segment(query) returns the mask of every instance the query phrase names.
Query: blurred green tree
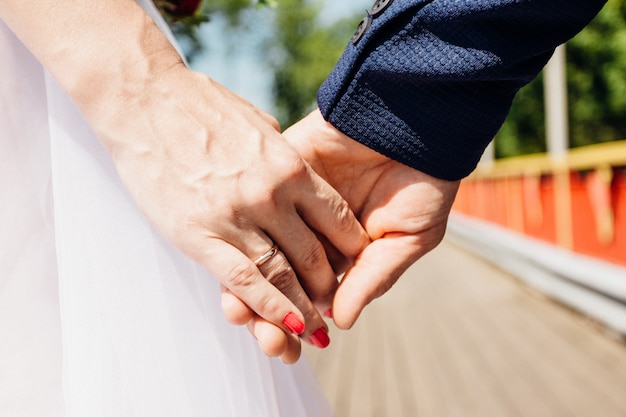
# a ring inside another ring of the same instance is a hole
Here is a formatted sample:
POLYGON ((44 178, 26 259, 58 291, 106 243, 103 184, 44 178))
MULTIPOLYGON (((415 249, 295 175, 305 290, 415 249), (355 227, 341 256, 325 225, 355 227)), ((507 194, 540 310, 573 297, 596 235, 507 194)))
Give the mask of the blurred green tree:
POLYGON ((337 61, 361 18, 360 13, 354 17, 327 24, 320 19, 320 13, 323 5, 321 0, 204 0, 200 9, 195 15, 190 17, 170 19, 170 25, 182 45, 189 62, 205 47, 197 32, 198 25, 218 16, 225 18, 229 32, 228 37, 235 39, 244 31, 254 30, 256 25, 265 25, 271 27, 271 33, 260 53, 259 59, 264 60, 273 71, 273 98, 275 103, 276 115, 282 126, 288 126, 302 117, 315 106, 316 92, 337 61), (253 7, 274 6, 268 22, 266 18, 268 14, 252 16, 245 12, 253 7))
POLYGON ((338 60, 360 19, 358 16, 338 21, 328 25, 320 21, 319 14, 322 5, 317 0, 281 0, 276 9, 274 35, 270 41, 270 63, 274 71, 273 92, 278 119, 282 126, 288 126, 302 117, 315 107, 317 91, 338 60))
POLYGON ((234 32, 241 28, 242 20, 242 12, 248 9, 255 7, 271 6, 275 4, 275 0, 188 0, 187 3, 199 3, 195 12, 191 15, 177 15, 169 12, 173 4, 181 3, 180 1, 168 0, 155 0, 155 4, 157 5, 168 22, 173 32, 183 47, 187 59, 190 63, 205 47, 203 41, 199 38, 198 29, 200 25, 210 21, 213 16, 223 16, 228 24, 228 28, 234 32))
MULTIPOLYGON (((570 137, 570 146, 574 147, 615 140, 626 139, 626 0, 609 0, 597 17, 580 33, 567 43, 567 75, 570 137)), ((496 157, 505 157, 536 152, 545 152, 545 124, 543 94, 543 76, 539 77, 519 92, 514 101, 508 118, 495 139, 496 157)))
MULTIPOLYGON (((225 16, 236 37, 236 30, 255 30, 248 24, 242 25, 242 12, 251 8, 275 3, 272 21, 259 23, 271 26, 273 33, 269 38, 260 58, 269 64, 273 72, 273 93, 278 119, 284 127, 299 119, 315 106, 315 97, 317 90, 337 61, 360 19, 360 15, 330 24, 321 21, 319 16, 322 5, 319 0, 205 0, 199 16, 225 16)), ((608 0, 603 10, 584 30, 567 43, 567 74, 570 126, 570 143, 571 147, 626 138, 626 0, 608 0)), ((545 151, 545 122, 543 96, 543 77, 541 75, 516 95, 508 118, 495 139, 496 157, 504 157, 545 151)), ((186 50, 192 58, 202 44, 195 37, 194 26, 192 19, 192 24, 173 25, 179 34, 193 40, 186 50)))

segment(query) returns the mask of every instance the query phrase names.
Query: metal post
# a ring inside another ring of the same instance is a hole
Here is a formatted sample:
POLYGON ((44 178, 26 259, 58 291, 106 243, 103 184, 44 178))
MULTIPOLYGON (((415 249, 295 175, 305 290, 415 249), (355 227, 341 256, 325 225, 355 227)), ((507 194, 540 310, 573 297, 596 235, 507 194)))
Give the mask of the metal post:
POLYGON ((548 153, 554 165, 554 184, 556 243, 567 248, 573 248, 571 201, 569 174, 567 163, 567 154, 569 146, 568 112, 567 99, 566 68, 566 59, 565 46, 561 45, 555 51, 554 55, 544 69, 544 96, 546 112, 546 128, 548 153))

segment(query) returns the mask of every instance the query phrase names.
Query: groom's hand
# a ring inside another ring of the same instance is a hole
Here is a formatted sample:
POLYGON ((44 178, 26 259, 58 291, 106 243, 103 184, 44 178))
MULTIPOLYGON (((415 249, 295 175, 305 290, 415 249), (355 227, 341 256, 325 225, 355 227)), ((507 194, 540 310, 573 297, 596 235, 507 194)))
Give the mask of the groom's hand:
MULTIPOLYGON (((422 256, 437 246, 444 236, 448 216, 458 188, 459 181, 452 182, 435 178, 388 158, 349 138, 324 120, 320 112, 316 110, 283 133, 287 139, 313 168, 322 177, 342 195, 354 211, 372 240, 371 244, 365 248, 348 269, 336 293, 333 305, 333 318, 338 327, 346 329, 351 327, 365 306, 391 288, 403 272, 422 256)), ((331 256, 336 270, 346 266, 339 257, 331 256)))

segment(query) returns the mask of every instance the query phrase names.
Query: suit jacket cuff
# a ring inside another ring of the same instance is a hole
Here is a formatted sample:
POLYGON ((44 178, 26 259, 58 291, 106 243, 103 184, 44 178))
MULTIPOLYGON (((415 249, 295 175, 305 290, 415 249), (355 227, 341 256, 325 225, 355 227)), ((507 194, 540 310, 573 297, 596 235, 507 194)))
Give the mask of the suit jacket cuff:
POLYGON ((318 92, 318 104, 325 119, 348 136, 391 158, 436 177, 449 180, 457 180, 469 174, 475 167, 484 149, 504 121, 516 92, 538 74, 557 46, 576 34, 595 16, 605 2, 601 0, 526 0, 508 1, 486 0, 466 1, 422 0, 395 0, 380 14, 370 18, 369 26, 357 42, 348 45, 336 66, 318 92))

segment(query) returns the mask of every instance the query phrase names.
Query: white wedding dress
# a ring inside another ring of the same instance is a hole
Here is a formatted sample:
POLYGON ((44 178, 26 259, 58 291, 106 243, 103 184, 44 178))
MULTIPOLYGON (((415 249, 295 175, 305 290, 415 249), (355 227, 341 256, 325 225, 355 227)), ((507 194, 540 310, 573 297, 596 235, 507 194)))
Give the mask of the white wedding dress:
MULTIPOLYGON (((109 156, 63 91, 0 20, 0 416, 5 417, 231 417, 328 416, 332 413, 305 361, 289 367, 262 354, 252 336, 244 328, 231 326, 223 318, 217 281, 161 239, 141 215, 121 185, 109 156)), ((151 3, 140 2, 166 32, 167 28, 151 3)))

